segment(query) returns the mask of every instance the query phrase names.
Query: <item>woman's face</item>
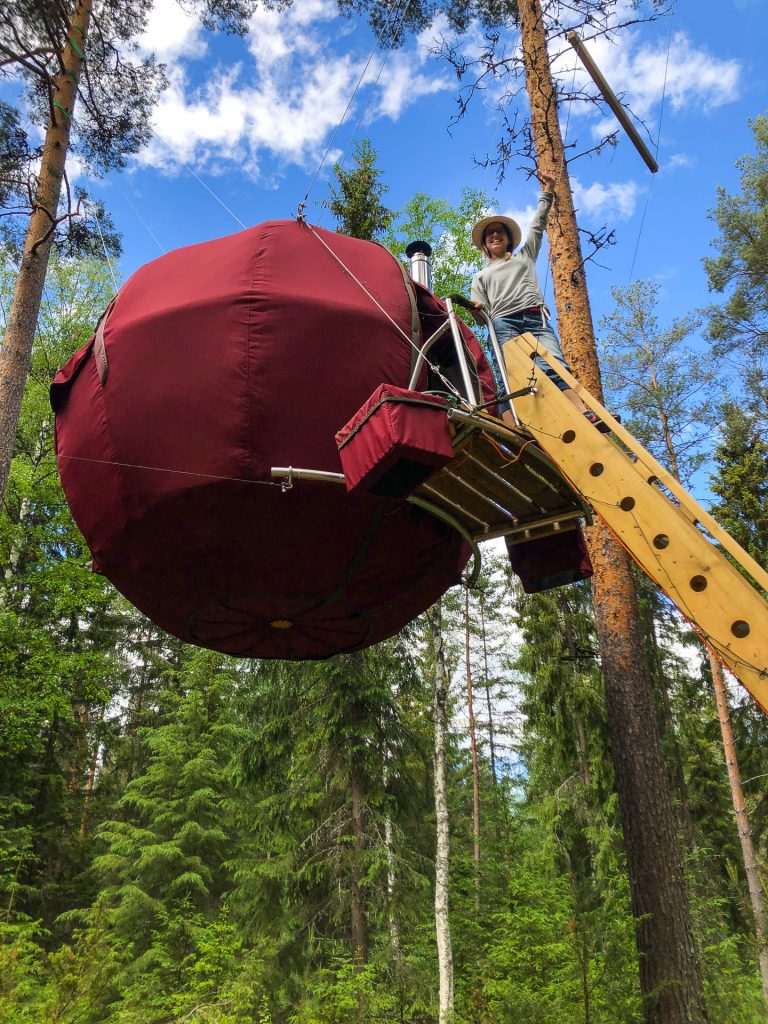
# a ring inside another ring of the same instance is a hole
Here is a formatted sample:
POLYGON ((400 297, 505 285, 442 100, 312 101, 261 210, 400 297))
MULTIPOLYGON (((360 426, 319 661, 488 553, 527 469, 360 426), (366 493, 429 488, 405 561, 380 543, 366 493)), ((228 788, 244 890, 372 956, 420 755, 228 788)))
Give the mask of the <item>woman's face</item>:
POLYGON ((506 228, 501 222, 492 222, 485 229, 483 236, 483 243, 486 251, 491 259, 501 258, 507 252, 510 242, 510 238, 506 228))

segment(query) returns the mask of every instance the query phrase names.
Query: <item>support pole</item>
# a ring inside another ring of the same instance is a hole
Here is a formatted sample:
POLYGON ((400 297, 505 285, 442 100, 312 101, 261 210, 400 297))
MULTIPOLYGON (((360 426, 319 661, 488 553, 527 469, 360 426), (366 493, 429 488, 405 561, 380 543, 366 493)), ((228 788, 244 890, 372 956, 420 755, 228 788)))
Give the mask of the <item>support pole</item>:
POLYGON ((657 163, 629 118, 625 109, 620 102, 587 50, 583 42, 576 32, 572 31, 567 36, 568 40, 576 51, 584 66, 606 102, 629 137, 638 152, 652 173, 656 173, 659 169, 657 163))

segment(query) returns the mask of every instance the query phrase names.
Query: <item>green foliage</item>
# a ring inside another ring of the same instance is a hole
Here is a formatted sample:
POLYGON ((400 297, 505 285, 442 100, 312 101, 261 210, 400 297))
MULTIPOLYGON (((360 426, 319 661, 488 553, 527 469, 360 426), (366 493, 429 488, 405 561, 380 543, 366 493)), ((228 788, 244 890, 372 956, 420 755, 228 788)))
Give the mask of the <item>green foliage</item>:
POLYGON ((355 1024, 376 1019, 383 1020, 396 1020, 396 1002, 394 997, 381 982, 380 972, 371 964, 361 966, 342 960, 336 960, 329 968, 323 969, 314 977, 311 992, 289 1019, 290 1024, 355 1024))
POLYGON ((489 199, 481 191, 465 189, 458 205, 454 206, 445 200, 433 198, 423 193, 418 193, 406 204, 383 241, 392 252, 403 258, 408 244, 415 240, 427 241, 432 247, 434 293, 443 297, 457 291, 468 295, 472 276, 483 264, 482 254, 471 244, 471 228, 477 220, 488 212, 489 199))
POLYGON ((339 223, 338 231, 353 237, 371 241, 379 238, 388 228, 394 216, 393 212, 384 206, 382 200, 388 190, 381 180, 381 171, 375 166, 376 154, 368 138, 356 143, 354 154, 355 165, 352 170, 346 171, 337 163, 333 169, 338 185, 330 184, 331 199, 326 204, 339 223))
POLYGON ((750 122, 755 138, 755 153, 737 160, 736 165, 741 173, 741 189, 739 194, 731 195, 719 187, 717 202, 710 216, 717 226, 720 235, 711 243, 719 255, 703 259, 710 288, 719 293, 729 293, 724 302, 709 309, 710 334, 721 351, 742 361, 753 384, 762 386, 763 375, 762 361, 768 347, 768 117, 761 115, 750 122))
MULTIPOLYGON (((56 366, 87 339, 112 290, 103 266, 62 260, 51 273, 0 533, 0 1019, 14 1024, 334 1024, 382 1021, 436 1024, 438 1003, 434 921, 433 662, 429 616, 372 650, 312 664, 240 662, 180 645, 130 609, 88 565, 89 554, 70 517, 57 480, 47 393, 56 366), (367 953, 355 948, 362 927, 367 953)), ((465 591, 458 588, 441 601, 446 664, 450 675, 447 796, 451 829, 450 904, 458 1024, 628 1022, 639 1020, 636 957, 588 585, 527 598, 510 589, 504 562, 490 557, 465 614, 465 591), (475 702, 480 792, 480 862, 473 860, 472 767, 466 739, 466 635, 475 702)), ((669 716, 665 747, 670 765, 680 764, 697 841, 690 860, 696 927, 713 1021, 746 1024, 759 1019, 759 989, 708 679, 689 664, 686 629, 647 593, 648 646, 655 649, 660 716, 669 716)), ((719 452, 718 515, 762 559, 765 458, 757 422, 728 408, 719 452)), ((468 193, 457 210, 422 195, 409 205, 388 241, 399 251, 417 235, 434 244, 438 291, 465 290, 480 254, 470 248, 467 229, 485 209, 482 197, 468 193)), ((740 705, 733 724, 749 779, 764 777, 768 732, 763 717, 740 705)), ((764 850, 767 803, 759 780, 746 789, 759 850, 764 850)), ((0 277, 4 309, 12 277, 0 277)))
POLYGON ((707 457, 722 391, 721 369, 711 357, 691 347, 687 340, 700 327, 700 319, 690 315, 678 318, 668 328, 660 329, 655 313, 660 285, 649 281, 639 281, 625 288, 615 287, 611 291, 616 305, 614 311, 601 319, 600 359, 605 385, 613 403, 629 414, 626 427, 674 475, 687 482, 707 457))
POLYGON ((637 985, 633 927, 626 881, 621 877, 603 890, 600 905, 590 910, 577 910, 568 876, 554 873, 546 836, 539 831, 537 849, 537 828, 527 830, 526 841, 531 847, 516 850, 516 869, 501 909, 494 915, 493 930, 484 948, 486 1014, 482 1020, 512 1024, 522 1019, 538 1024, 556 1021, 566 1024, 627 1024, 641 1019, 637 985))
POLYGON ((729 403, 722 407, 722 434, 715 453, 715 468, 710 481, 710 487, 718 499, 712 508, 712 514, 740 545, 762 565, 768 568, 768 449, 762 424, 735 404, 729 403))

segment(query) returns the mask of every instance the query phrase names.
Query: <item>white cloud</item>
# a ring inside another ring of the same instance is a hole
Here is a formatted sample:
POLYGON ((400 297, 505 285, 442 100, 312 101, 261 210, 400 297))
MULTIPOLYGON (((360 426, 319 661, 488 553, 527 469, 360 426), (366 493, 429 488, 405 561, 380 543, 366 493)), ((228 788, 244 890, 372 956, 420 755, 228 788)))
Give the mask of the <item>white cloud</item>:
POLYGON ((190 59, 203 57, 207 48, 202 36, 202 30, 199 19, 184 11, 176 0, 154 0, 148 18, 145 30, 138 38, 139 49, 144 53, 154 53, 162 63, 170 63, 183 57, 190 59))
POLYGON ((667 169, 682 168, 687 168, 695 166, 695 161, 690 155, 682 153, 673 153, 665 161, 665 166, 667 169))
MULTIPOLYGON (((376 52, 366 69, 366 57, 348 53, 337 57, 332 43, 347 32, 347 24, 339 18, 336 0, 296 0, 282 13, 261 8, 254 13, 238 64, 209 69, 207 81, 195 88, 192 67, 180 58, 197 56, 202 43, 199 34, 176 32, 178 61, 169 65, 170 86, 154 111, 153 122, 159 137, 137 157, 140 163, 172 170, 179 161, 210 170, 224 161, 241 161, 250 177, 260 177, 260 163, 266 153, 284 163, 310 168, 317 164, 330 135, 340 121, 356 86, 363 79, 345 123, 352 124, 374 89, 367 115, 369 121, 384 116, 394 120, 421 97, 452 86, 445 74, 430 75, 426 72, 427 52, 419 41, 391 55, 381 71, 382 53, 376 52)), ((173 0, 157 0, 158 19, 169 17, 166 5, 173 0)))
MULTIPOLYGON (((525 238, 531 222, 536 211, 537 202, 533 202, 522 208, 508 207, 502 211, 503 215, 511 218, 517 222, 521 229, 523 239, 525 238)), ((532 190, 535 195, 536 189, 536 185, 532 185, 532 190)))
POLYGON ((589 217, 602 218, 610 222, 629 219, 634 213, 640 193, 640 188, 634 181, 606 184, 596 182, 586 187, 581 184, 578 178, 572 175, 571 180, 575 207, 589 217))
MULTIPOLYGON (((684 31, 674 32, 667 61, 667 39, 660 39, 654 43, 641 43, 641 33, 634 29, 624 29, 611 38, 602 36, 586 42, 587 48, 613 90, 637 117, 647 122, 653 134, 662 97, 673 110, 679 112, 692 107, 698 111, 712 109, 738 99, 742 67, 739 61, 717 57, 704 48, 696 46, 684 31)), ((574 66, 576 87, 586 87, 593 95, 597 91, 572 50, 566 50, 559 55, 555 62, 559 77, 569 90, 574 80, 574 66)), ((595 126, 596 135, 615 128, 616 123, 611 114, 595 126)), ((593 108, 577 102, 571 109, 571 116, 593 116, 593 108)))
POLYGON ((396 120, 407 106, 423 96, 450 89, 453 83, 444 75, 432 77, 416 70, 414 66, 414 54, 399 52, 390 58, 379 81, 380 93, 375 110, 375 114, 396 120))

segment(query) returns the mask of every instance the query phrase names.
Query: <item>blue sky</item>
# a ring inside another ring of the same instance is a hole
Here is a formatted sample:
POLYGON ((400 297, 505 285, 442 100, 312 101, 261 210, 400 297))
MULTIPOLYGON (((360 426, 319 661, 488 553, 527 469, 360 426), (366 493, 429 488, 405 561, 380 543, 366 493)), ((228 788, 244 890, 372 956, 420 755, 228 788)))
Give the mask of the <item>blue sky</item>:
MULTIPOLYGON (((124 256, 116 273, 123 277, 164 251, 231 232, 263 220, 294 215, 370 55, 373 38, 363 18, 339 18, 334 0, 296 0, 284 14, 259 11, 245 40, 217 36, 202 31, 172 0, 156 0, 142 45, 166 63, 171 83, 154 115, 155 138, 125 171, 98 182, 83 182, 104 200, 123 238, 124 256), (218 196, 231 215, 193 175, 192 170, 218 196)), ((634 277, 650 277, 662 283, 662 322, 709 301, 701 261, 715 232, 706 214, 715 202, 717 185, 737 189, 736 157, 753 149, 747 119, 765 111, 768 83, 764 48, 768 38, 768 5, 759 0, 678 0, 672 18, 628 29, 610 43, 602 40, 591 50, 609 81, 644 118, 653 138, 658 133, 670 26, 672 34, 658 158, 661 168, 654 180, 626 138, 615 149, 571 167, 581 224, 592 229, 604 224, 615 231, 617 245, 599 255, 604 268, 591 268, 589 282, 596 319, 611 308, 610 285, 627 285, 636 248, 634 277)), ((349 148, 364 105, 368 104, 356 136, 373 140, 389 191, 387 204, 396 209, 419 190, 454 202, 465 185, 495 191, 495 178, 472 161, 494 148, 499 117, 492 91, 476 96, 464 121, 449 133, 458 82, 449 66, 428 54, 442 28, 439 24, 390 54, 382 71, 382 53, 375 55, 310 197, 309 220, 333 226, 316 204, 326 196, 331 163, 349 148)), ((496 197, 497 209, 525 221, 532 210, 537 190, 512 166, 496 197)), ((606 122, 596 111, 573 108, 568 125, 568 141, 588 150, 606 122)), ((559 63, 565 81, 571 82, 576 58, 570 50, 559 63)), ((481 36, 473 28, 457 44, 471 55, 481 36)), ((510 33, 504 45, 512 50, 518 40, 510 33)))

